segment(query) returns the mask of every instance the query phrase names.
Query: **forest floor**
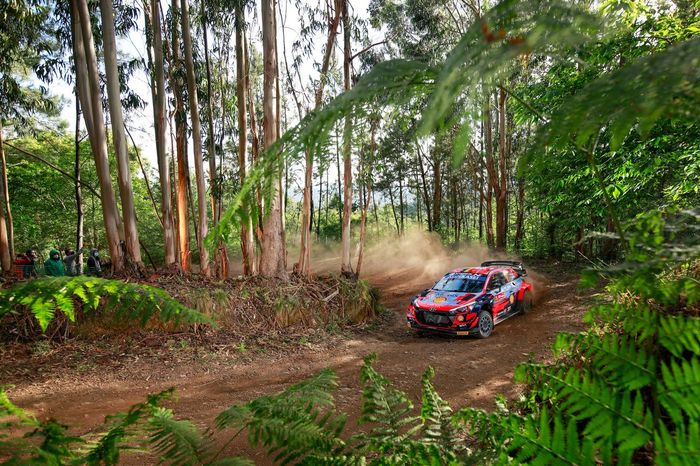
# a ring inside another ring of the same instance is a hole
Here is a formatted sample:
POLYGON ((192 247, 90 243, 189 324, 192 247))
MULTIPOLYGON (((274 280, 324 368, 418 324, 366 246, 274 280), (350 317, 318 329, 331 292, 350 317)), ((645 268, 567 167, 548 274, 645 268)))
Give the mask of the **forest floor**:
MULTIPOLYGON (((43 418, 55 418, 85 433, 99 429, 106 415, 121 411, 143 400, 147 394, 176 386, 178 398, 171 404, 178 417, 190 419, 202 427, 211 426, 216 415, 232 404, 243 403, 264 394, 275 393, 327 367, 333 368, 339 377, 339 388, 335 395, 338 409, 349 414, 348 430, 356 431, 361 399, 359 371, 366 354, 377 353, 377 369, 420 403, 420 375, 430 365, 436 370, 434 385, 453 408, 468 406, 491 409, 498 394, 515 399, 523 389, 513 382, 514 366, 531 358, 542 361, 551 360, 551 347, 557 332, 583 330, 582 316, 593 300, 593 290, 578 290, 578 275, 566 265, 542 264, 531 276, 536 288, 536 305, 531 313, 514 317, 497 326, 489 339, 419 336, 405 325, 405 310, 410 298, 422 289, 431 286, 439 275, 408 266, 371 272, 365 277, 381 291, 385 311, 377 321, 367 326, 331 331, 326 329, 291 335, 261 336, 246 347, 239 343, 203 346, 189 340, 173 338, 148 350, 142 343, 137 351, 126 346, 123 350, 68 342, 59 350, 35 345, 27 357, 13 359, 6 348, 2 357, 6 364, 0 371, 3 384, 14 384, 8 393, 14 402, 43 418), (30 364, 32 359, 40 360, 42 364, 30 364)), ((264 456, 242 442, 231 446, 232 451, 243 452, 262 464, 267 462, 264 456)), ((130 459, 125 464, 143 464, 143 459, 130 459)))

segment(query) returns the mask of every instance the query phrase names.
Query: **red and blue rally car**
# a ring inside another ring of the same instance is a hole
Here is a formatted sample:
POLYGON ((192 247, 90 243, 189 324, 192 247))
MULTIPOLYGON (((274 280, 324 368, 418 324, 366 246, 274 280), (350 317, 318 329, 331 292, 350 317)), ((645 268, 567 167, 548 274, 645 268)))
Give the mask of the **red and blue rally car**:
POLYGON ((457 335, 476 335, 482 338, 490 336, 495 325, 518 313, 527 313, 532 307, 532 284, 524 279, 526 272, 521 262, 509 261, 487 261, 479 267, 456 269, 448 273, 431 288, 427 289, 412 299, 407 312, 408 326, 421 331, 429 331, 457 335))

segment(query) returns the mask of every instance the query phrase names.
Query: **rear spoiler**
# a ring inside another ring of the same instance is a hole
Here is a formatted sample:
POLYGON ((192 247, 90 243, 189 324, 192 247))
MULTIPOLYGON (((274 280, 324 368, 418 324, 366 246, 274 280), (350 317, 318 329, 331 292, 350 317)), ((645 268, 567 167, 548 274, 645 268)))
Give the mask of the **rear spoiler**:
POLYGON ((527 276, 527 273, 522 263, 522 262, 506 260, 494 260, 492 261, 486 261, 481 264, 482 267, 495 266, 506 266, 511 267, 521 276, 527 276))

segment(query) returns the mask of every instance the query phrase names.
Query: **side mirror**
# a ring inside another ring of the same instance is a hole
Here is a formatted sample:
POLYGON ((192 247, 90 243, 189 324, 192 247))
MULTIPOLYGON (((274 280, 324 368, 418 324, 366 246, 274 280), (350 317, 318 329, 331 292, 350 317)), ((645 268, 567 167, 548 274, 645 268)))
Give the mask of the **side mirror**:
POLYGON ((422 291, 419 295, 420 297, 424 297, 429 293, 430 289, 426 289, 422 291))

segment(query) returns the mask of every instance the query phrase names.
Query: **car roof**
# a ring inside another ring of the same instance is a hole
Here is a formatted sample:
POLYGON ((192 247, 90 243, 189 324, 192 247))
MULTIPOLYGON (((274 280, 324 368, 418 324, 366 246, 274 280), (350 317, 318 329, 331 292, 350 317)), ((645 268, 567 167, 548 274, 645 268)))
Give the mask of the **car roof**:
POLYGON ((460 268, 456 268, 448 273, 468 273, 478 275, 487 275, 494 271, 513 270, 509 267, 497 266, 478 266, 480 267, 460 268))

